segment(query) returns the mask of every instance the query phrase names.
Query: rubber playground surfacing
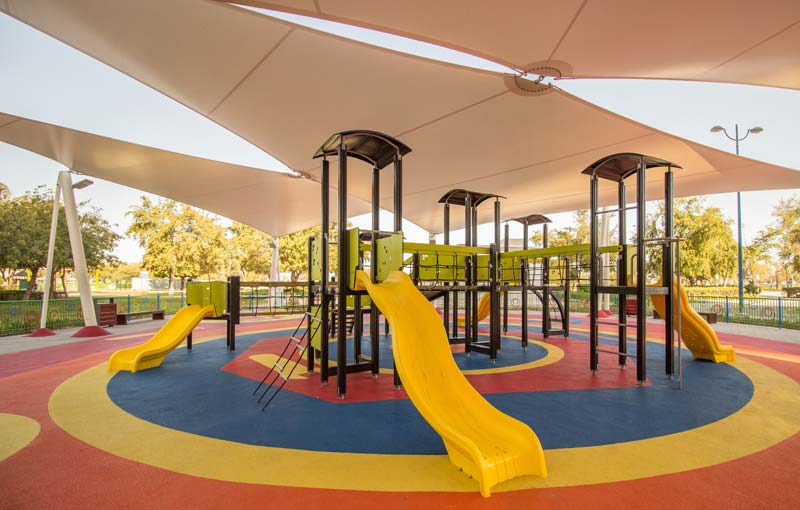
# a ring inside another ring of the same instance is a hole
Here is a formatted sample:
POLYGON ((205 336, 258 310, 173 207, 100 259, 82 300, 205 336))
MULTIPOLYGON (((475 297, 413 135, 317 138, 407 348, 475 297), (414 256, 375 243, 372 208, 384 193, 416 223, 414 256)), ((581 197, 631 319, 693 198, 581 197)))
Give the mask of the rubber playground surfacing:
POLYGON ((276 360, 298 319, 246 321, 238 329, 236 353, 225 351, 224 324, 204 323, 195 331, 195 349, 175 349, 160 368, 135 373, 107 373, 104 363, 115 349, 140 344, 148 334, 128 335, 1 355, 0 359, 0 508, 196 508, 420 507, 443 508, 656 508, 680 506, 688 508, 798 508, 800 488, 795 479, 800 470, 800 345, 720 334, 720 341, 738 348, 734 365, 696 362, 684 353, 684 389, 663 375, 663 330, 659 324, 648 325, 648 382, 638 387, 634 369, 618 369, 615 356, 603 355, 597 375, 588 370, 587 323, 573 320, 571 337, 542 340, 540 334, 523 352, 513 318, 496 365, 480 354, 466 355, 454 347, 456 360, 471 382, 495 407, 531 425, 544 445, 549 478, 524 477, 499 485, 488 500, 480 497, 476 484, 449 463, 438 435, 424 421, 401 391, 393 389, 388 338, 382 341, 382 374, 376 379, 367 373, 349 375, 347 399, 336 398, 335 380, 323 387, 317 374, 306 377, 302 366, 264 414, 253 393, 269 362, 276 360))

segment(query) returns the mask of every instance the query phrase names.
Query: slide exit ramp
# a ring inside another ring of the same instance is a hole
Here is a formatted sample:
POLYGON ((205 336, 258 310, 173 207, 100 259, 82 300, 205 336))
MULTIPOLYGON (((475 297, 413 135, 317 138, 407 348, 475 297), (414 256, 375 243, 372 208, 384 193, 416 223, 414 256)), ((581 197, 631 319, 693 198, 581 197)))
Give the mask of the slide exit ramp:
POLYGON ((138 346, 119 350, 113 353, 108 362, 108 371, 125 370, 132 372, 136 372, 141 370, 160 366, 164 358, 181 343, 204 318, 215 316, 215 306, 209 305, 204 307, 199 305, 190 305, 179 310, 154 336, 144 343, 138 346))
POLYGON ((478 481, 482 496, 489 497, 493 486, 510 479, 525 475, 547 476, 544 455, 539 439, 529 426, 497 410, 472 387, 456 365, 441 319, 434 308, 405 273, 393 270, 382 284, 373 284, 365 272, 357 271, 357 288, 367 291, 375 303, 390 323, 394 359, 405 389, 410 399, 423 417, 442 438, 451 462, 478 481))
MULTIPOLYGON (((683 286, 679 286, 675 279, 675 285, 679 290, 679 297, 681 304, 681 337, 685 346, 690 350, 695 359, 703 359, 715 362, 735 362, 735 353, 733 347, 729 345, 721 345, 715 332, 711 327, 690 305, 687 294, 683 286)), ((666 296, 660 295, 652 295, 651 300, 656 311, 662 317, 666 317, 666 296)), ((673 323, 676 331, 678 327, 677 314, 677 297, 676 295, 673 309, 676 315, 673 323)))

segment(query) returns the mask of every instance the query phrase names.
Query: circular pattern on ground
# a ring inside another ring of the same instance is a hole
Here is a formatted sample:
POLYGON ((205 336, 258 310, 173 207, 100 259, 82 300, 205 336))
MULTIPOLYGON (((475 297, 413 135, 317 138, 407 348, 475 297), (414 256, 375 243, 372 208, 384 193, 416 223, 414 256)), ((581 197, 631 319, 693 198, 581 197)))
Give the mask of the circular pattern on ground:
MULTIPOLYGON (((66 431, 84 441, 122 457, 188 474, 231 481, 296 486, 377 490, 449 491, 474 490, 475 485, 455 469, 443 455, 385 455, 321 452, 251 445, 194 435, 153 424, 125 413, 109 399, 106 388, 111 376, 98 367, 77 375, 63 384, 53 393, 50 403, 51 417, 66 431)), ((546 480, 525 478, 506 483, 500 490, 547 486, 577 485, 630 479, 698 468, 737 458, 770 446, 798 431, 798 426, 790 418, 798 412, 797 384, 778 373, 749 360, 740 360, 736 365, 753 381, 754 389, 752 400, 736 413, 713 423, 687 431, 654 438, 593 447, 547 449, 546 456, 551 477, 546 480), (657 466, 651 462, 655 457, 663 460, 657 466), (765 432, 763 420, 768 420, 771 425, 765 432), (666 451, 671 452, 668 459, 663 458, 666 451)), ((215 415, 206 409, 206 420, 215 415)), ((325 422, 316 422, 324 430, 325 422)))
POLYGON ((23 416, 14 414, 0 413, 0 428, 3 432, 0 436, 0 462, 20 451, 36 438, 40 431, 40 425, 36 420, 23 416))

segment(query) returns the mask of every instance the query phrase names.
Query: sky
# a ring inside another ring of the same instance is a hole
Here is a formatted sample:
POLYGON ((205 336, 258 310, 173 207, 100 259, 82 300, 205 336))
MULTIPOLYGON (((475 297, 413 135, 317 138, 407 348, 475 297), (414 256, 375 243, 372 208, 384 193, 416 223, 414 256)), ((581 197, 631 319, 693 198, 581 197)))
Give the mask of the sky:
MULTIPOLYGON (((7 16, 0 14, 0 111, 136 143, 193 155, 275 171, 289 171, 284 165, 233 133, 144 85, 7 16)), ((800 106, 800 92, 764 87, 648 80, 559 80, 556 86, 612 111, 684 138, 733 153, 735 144, 720 133, 710 133, 710 127, 719 124, 731 131, 738 121, 741 130, 756 126, 764 127, 764 133, 751 136, 741 144, 741 155, 800 170, 799 133, 795 125, 800 106)), ((64 169, 58 163, 0 142, 0 182, 7 184, 16 196, 42 185, 53 187, 58 171, 64 169)), ((94 178, 96 184, 75 192, 79 201, 90 199, 123 234, 129 223, 124 213, 146 193, 94 178)), ((771 220, 770 213, 779 199, 800 193, 800 190, 768 192, 747 192, 742 194, 744 239, 746 244, 771 220)), ((706 205, 720 207, 728 218, 736 217, 736 193, 708 196, 706 205)), ((124 238, 116 250, 117 257, 128 262, 139 261, 143 250, 132 240, 124 238)), ((427 232, 404 221, 404 233, 409 241, 427 242, 427 232)), ((552 215, 554 229, 569 225, 572 214, 552 215)), ((492 237, 490 224, 479 228, 479 242, 486 243, 492 237)), ((369 219, 353 218, 354 225, 369 228, 369 219)), ((511 238, 521 237, 521 227, 512 224, 511 238)), ((382 224, 391 225, 391 214, 383 212, 382 224)), ((453 233, 452 243, 463 242, 463 234, 453 233)))

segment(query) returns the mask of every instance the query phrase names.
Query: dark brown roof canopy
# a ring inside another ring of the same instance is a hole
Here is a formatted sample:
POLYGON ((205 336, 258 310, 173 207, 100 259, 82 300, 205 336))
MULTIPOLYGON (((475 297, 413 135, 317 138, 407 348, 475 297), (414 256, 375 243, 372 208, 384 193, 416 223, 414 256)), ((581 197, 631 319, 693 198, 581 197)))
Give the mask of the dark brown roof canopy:
POLYGON ((605 157, 588 166, 582 173, 590 175, 594 174, 601 178, 611 180, 616 182, 620 182, 636 171, 643 160, 646 168, 661 167, 682 168, 681 166, 664 159, 637 153, 619 153, 611 155, 605 157))
POLYGON ((453 189, 441 197, 438 202, 453 205, 465 206, 467 197, 470 197, 471 203, 473 207, 477 207, 481 203, 492 198, 506 198, 500 195, 485 193, 470 191, 462 189, 453 189))
POLYGON ((397 156, 401 157, 411 152, 412 149, 392 136, 375 131, 365 130, 350 130, 336 133, 326 140, 313 156, 316 158, 337 155, 340 143, 346 148, 348 156, 357 158, 381 169, 393 162, 397 156))

